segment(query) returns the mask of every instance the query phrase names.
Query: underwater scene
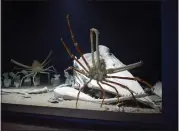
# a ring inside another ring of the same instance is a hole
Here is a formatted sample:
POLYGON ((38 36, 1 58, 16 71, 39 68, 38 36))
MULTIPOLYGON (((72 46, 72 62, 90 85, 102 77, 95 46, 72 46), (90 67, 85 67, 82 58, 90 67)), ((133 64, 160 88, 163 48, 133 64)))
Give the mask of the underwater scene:
POLYGON ((3 2, 2 17, 2 59, 1 82, 1 93, 2 103, 18 104, 23 105, 32 105, 50 107, 67 108, 91 110, 119 112, 136 113, 162 113, 162 94, 161 65, 161 33, 160 6, 160 2, 108 2, 80 1, 60 0, 62 1, 14 2, 3 2))

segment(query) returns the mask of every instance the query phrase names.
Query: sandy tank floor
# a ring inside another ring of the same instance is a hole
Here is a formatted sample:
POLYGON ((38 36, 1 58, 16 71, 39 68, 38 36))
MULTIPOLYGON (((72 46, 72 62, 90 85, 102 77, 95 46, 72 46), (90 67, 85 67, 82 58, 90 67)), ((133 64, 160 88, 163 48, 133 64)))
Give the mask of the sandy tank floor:
MULTIPOLYGON (((47 92, 49 93, 35 94, 30 94, 31 98, 24 98, 22 94, 12 93, 1 93, 1 102, 4 103, 16 104, 25 105, 43 106, 47 107, 51 107, 68 108, 76 108, 76 100, 65 100, 61 101, 58 103, 52 103, 48 102, 49 99, 53 97, 53 92, 47 92)), ((100 104, 90 102, 80 101, 78 103, 78 109, 94 110, 107 111, 121 112, 140 113, 160 113, 160 111, 155 109, 143 108, 125 107, 119 107, 115 105, 103 105, 103 107, 100 107, 100 104)), ((21 92, 29 90, 44 88, 45 86, 40 86, 36 88, 32 87, 18 88, 3 88, 10 91, 21 91, 21 92)), ((46 86, 48 89, 52 89, 54 87, 50 86, 46 86)))

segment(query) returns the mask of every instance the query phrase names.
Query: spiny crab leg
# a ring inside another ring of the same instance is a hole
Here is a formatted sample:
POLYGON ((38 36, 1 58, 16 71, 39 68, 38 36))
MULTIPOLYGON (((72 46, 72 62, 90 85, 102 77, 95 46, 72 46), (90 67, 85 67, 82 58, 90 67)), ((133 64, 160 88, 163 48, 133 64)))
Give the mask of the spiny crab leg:
POLYGON ((94 50, 93 37, 93 32, 91 28, 90 30, 90 36, 91 46, 92 60, 93 68, 96 69, 96 67, 94 57, 94 50))
POLYGON ((87 69, 80 63, 82 62, 78 62, 80 61, 76 58, 75 57, 71 52, 67 46, 64 42, 62 38, 61 37, 61 42, 62 42, 67 52, 70 56, 70 57, 76 61, 87 73, 89 73, 87 69))
POLYGON ((114 76, 106 76, 106 78, 113 78, 124 79, 131 80, 135 80, 144 84, 151 88, 153 88, 152 85, 151 85, 147 82, 142 79, 141 79, 138 77, 133 77, 135 78, 130 77, 126 77, 114 76))
POLYGON ((52 60, 49 60, 42 65, 44 67, 48 64, 50 64, 48 63, 52 60))
POLYGON ((42 65, 44 65, 53 52, 52 50, 51 50, 46 58, 42 63, 42 65))
POLYGON ((86 76, 87 78, 87 75, 83 72, 77 69, 72 66, 68 67, 65 71, 72 70, 74 70, 79 73, 86 76))
POLYGON ((78 104, 79 97, 81 90, 82 90, 90 83, 92 79, 90 79, 87 83, 82 86, 82 88, 80 88, 77 96, 76 104, 76 108, 77 108, 77 104, 78 104))
POLYGON ((12 59, 11 58, 11 62, 19 66, 26 68, 33 68, 31 66, 25 65, 16 61, 12 59))
MULTIPOLYGON (((89 81, 80 88, 77 96, 76 104, 76 108, 77 108, 77 104, 78 104, 79 97, 81 90, 83 90, 88 84, 89 83, 90 83, 92 79, 89 80, 89 81)), ((64 71, 72 70, 76 70, 75 71, 80 73, 86 76, 84 73, 77 69, 71 66, 69 67, 64 71)))
POLYGON ((127 65, 122 67, 116 68, 111 68, 107 69, 107 73, 110 74, 119 72, 132 69, 135 68, 139 67, 144 63, 141 61, 139 62, 127 65))
MULTIPOLYGON (((128 90, 131 94, 133 98, 136 102, 137 103, 137 101, 133 93, 137 94, 135 92, 131 90, 126 86, 122 84, 108 80, 105 79, 104 81, 106 82, 115 84, 119 86, 128 90)), ((138 105, 139 104, 137 104, 137 105, 138 105)))
POLYGON ((117 94, 118 102, 119 103, 120 102, 119 99, 120 95, 119 97, 119 93, 115 86, 112 85, 108 83, 101 81, 101 83, 109 86, 113 88, 113 90, 114 88, 117 94))
POLYGON ((97 83, 101 89, 102 93, 102 98, 103 96, 102 100, 103 99, 101 103, 101 108, 102 106, 104 102, 105 97, 104 99, 105 94, 104 90, 98 80, 97 83))
POLYGON ((72 40, 76 49, 80 54, 80 55, 87 66, 90 71, 90 66, 89 65, 84 57, 82 52, 78 45, 77 41, 75 39, 74 33, 73 33, 70 22, 69 18, 69 14, 68 13, 66 17, 68 24, 68 25, 71 35, 72 40))
MULTIPOLYGON (((96 36, 96 57, 97 57, 96 67, 97 69, 100 69, 100 57, 99 56, 100 56, 100 53, 99 53, 99 31, 96 29, 95 28, 90 29, 91 32, 94 32, 96 36)), ((93 56, 92 59, 95 57, 93 56)), ((92 43, 91 44, 92 44, 92 43)), ((92 54, 93 55, 93 54, 92 54)))

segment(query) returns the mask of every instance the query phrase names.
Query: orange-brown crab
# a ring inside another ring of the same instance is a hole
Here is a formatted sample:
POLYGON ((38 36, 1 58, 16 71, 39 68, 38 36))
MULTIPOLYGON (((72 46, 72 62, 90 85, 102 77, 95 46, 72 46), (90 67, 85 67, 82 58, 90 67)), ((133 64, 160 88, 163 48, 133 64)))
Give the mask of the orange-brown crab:
POLYGON ((71 35, 72 40, 74 45, 76 49, 79 53, 82 59, 86 65, 86 67, 73 55, 61 37, 61 40, 66 50, 72 59, 76 61, 82 68, 82 70, 76 69, 75 67, 71 66, 65 70, 72 70, 77 72, 83 75, 88 78, 89 78, 89 81, 85 83, 81 89, 80 89, 77 97, 76 106, 77 108, 77 105, 79 97, 80 92, 92 81, 90 80, 96 80, 98 85, 101 89, 101 93, 103 100, 101 104, 101 106, 103 105, 104 97, 105 93, 103 88, 101 84, 107 85, 116 90, 117 96, 119 99, 119 95, 118 91, 115 86, 111 85, 113 84, 117 85, 130 91, 134 99, 135 99, 134 95, 132 94, 135 93, 126 86, 120 83, 108 80, 106 79, 108 78, 125 79, 130 80, 134 80, 142 83, 146 85, 151 88, 153 87, 150 84, 143 80, 137 77, 126 77, 114 76, 110 76, 107 74, 112 74, 117 72, 121 72, 127 70, 128 70, 141 66, 143 62, 142 61, 132 64, 117 68, 114 68, 106 69, 106 65, 105 64, 104 59, 100 59, 99 47, 98 43, 99 39, 99 32, 97 29, 93 28, 90 29, 91 50, 92 60, 92 66, 90 66, 84 57, 82 52, 78 45, 77 41, 75 39, 74 33, 73 33, 70 22, 69 17, 69 13, 66 17, 71 35), (93 38, 93 34, 97 35, 96 36, 96 59, 94 56, 93 38))

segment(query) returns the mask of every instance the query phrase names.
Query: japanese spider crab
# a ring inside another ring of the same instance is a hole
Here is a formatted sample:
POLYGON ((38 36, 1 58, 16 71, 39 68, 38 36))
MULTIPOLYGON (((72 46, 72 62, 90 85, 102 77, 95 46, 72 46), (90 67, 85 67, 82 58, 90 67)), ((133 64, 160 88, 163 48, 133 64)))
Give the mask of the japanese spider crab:
MULTIPOLYGON (((39 61, 35 60, 33 61, 32 66, 25 65, 16 61, 12 59, 11 58, 11 62, 21 67, 22 67, 24 68, 19 68, 17 69, 22 69, 28 72, 28 74, 24 76, 21 80, 19 87, 21 87, 23 81, 26 77, 33 76, 33 85, 36 86, 35 82, 35 78, 37 74, 38 73, 47 74, 48 76, 48 82, 50 78, 50 74, 49 71, 56 73, 57 72, 55 68, 53 67, 55 66, 50 66, 46 68, 44 67, 51 61, 49 60, 48 60, 52 53, 52 52, 51 50, 45 60, 41 63, 39 61)), ((21 73, 23 72, 19 72, 17 73, 21 73)))
POLYGON ((89 78, 89 79, 79 90, 76 102, 76 108, 77 106, 80 92, 93 80, 95 80, 100 88, 101 90, 101 95, 102 99, 101 106, 102 107, 104 101, 104 97, 105 93, 103 88, 101 84, 106 85, 114 89, 115 89, 117 95, 118 101, 119 103, 119 93, 115 86, 113 85, 121 86, 119 87, 124 88, 130 92, 134 100, 136 100, 134 94, 136 94, 136 93, 123 84, 109 80, 107 79, 109 78, 124 79, 128 80, 132 80, 137 81, 146 85, 150 88, 152 88, 152 85, 151 85, 145 81, 137 77, 129 77, 113 76, 109 75, 111 74, 124 71, 127 70, 133 69, 141 66, 143 63, 142 61, 135 63, 116 68, 108 68, 107 70, 106 65, 104 59, 100 59, 99 44, 99 32, 97 29, 93 28, 90 29, 90 36, 92 61, 92 65, 90 66, 89 64, 83 55, 83 54, 76 40, 75 39, 74 33, 73 33, 69 18, 69 14, 67 14, 66 19, 67 19, 68 27, 70 31, 71 37, 74 45, 76 49, 80 55, 83 61, 83 64, 73 55, 68 47, 65 43, 61 37, 61 41, 70 57, 75 61, 81 66, 81 69, 78 69, 72 66, 68 67, 65 71, 72 70, 77 73, 77 72, 85 77, 89 78), (94 55, 93 39, 93 34, 97 35, 96 36, 96 59, 94 55))

